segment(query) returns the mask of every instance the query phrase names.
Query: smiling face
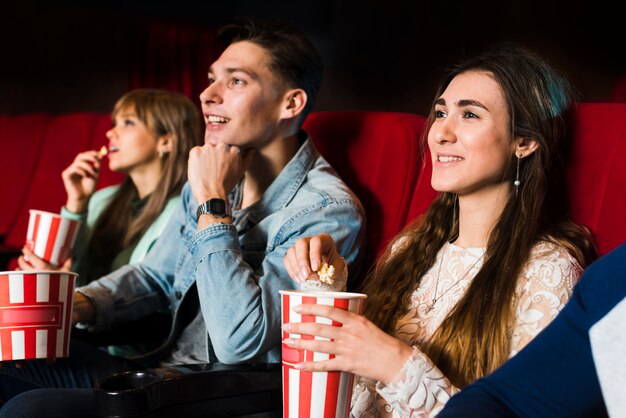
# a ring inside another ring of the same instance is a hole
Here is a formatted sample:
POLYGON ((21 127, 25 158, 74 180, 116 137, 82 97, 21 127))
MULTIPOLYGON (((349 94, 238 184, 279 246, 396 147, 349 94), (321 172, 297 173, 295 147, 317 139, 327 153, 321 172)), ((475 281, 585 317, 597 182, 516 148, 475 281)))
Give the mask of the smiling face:
POLYGON ((109 168, 113 171, 130 174, 134 171, 153 169, 160 171, 160 164, 158 150, 158 140, 154 135, 137 116, 132 109, 122 109, 114 115, 114 127, 105 133, 109 141, 109 168))
POLYGON ((213 64, 208 73, 209 85, 200 95, 202 109, 206 124, 205 143, 216 144, 220 142, 245 148, 260 148, 279 136, 280 112, 284 94, 286 91, 270 68, 270 62, 268 54, 263 48, 249 41, 242 41, 231 44, 213 64))
POLYGON ((483 72, 470 71, 458 75, 452 80, 443 93, 435 102, 434 112, 435 118, 428 134, 428 143, 433 164, 431 183, 436 191, 456 193, 460 196, 495 191, 510 192, 510 187, 504 178, 505 169, 513 155, 514 147, 509 130, 509 116, 504 95, 499 85, 488 73, 483 72))

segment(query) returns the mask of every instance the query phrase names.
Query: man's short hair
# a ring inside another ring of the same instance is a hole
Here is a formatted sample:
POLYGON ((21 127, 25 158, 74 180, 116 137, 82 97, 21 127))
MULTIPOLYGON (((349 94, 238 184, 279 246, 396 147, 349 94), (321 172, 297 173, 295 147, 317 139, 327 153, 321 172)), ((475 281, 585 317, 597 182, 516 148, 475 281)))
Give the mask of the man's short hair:
POLYGON ((218 36, 225 48, 231 44, 242 41, 246 41, 254 43, 266 50, 270 58, 270 67, 278 76, 287 88, 301 88, 307 93, 307 102, 300 118, 301 124, 313 107, 320 86, 323 69, 322 59, 318 51, 301 30, 286 22, 275 19, 271 20, 262 20, 248 17, 240 19, 231 24, 224 26, 220 31, 218 36))

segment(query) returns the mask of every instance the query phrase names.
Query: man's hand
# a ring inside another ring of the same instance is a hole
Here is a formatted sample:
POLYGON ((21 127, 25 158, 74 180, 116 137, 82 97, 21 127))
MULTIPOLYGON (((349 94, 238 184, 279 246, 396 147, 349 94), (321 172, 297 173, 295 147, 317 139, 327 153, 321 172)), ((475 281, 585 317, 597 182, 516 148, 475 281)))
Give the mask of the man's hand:
POLYGON ((190 151, 188 165, 188 177, 193 195, 198 203, 202 203, 212 198, 228 199, 228 195, 242 178, 251 165, 254 153, 254 149, 249 149, 243 152, 238 147, 220 143, 216 145, 208 144, 195 147, 190 151))
POLYGON ((95 309, 91 300, 84 295, 78 292, 74 292, 74 297, 72 319, 72 326, 79 322, 89 323, 95 321, 95 309))

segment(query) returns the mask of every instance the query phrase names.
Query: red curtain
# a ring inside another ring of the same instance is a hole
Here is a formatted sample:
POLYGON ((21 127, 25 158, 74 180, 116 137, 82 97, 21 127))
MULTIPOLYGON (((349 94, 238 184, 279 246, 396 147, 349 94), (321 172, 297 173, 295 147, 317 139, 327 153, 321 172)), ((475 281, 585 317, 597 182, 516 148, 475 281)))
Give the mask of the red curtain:
POLYGON ((194 103, 198 103, 198 96, 205 87, 207 78, 207 71, 210 65, 217 57, 214 28, 195 26, 188 23, 178 23, 150 20, 140 20, 135 28, 131 56, 130 88, 160 88, 179 92, 189 97, 194 103))

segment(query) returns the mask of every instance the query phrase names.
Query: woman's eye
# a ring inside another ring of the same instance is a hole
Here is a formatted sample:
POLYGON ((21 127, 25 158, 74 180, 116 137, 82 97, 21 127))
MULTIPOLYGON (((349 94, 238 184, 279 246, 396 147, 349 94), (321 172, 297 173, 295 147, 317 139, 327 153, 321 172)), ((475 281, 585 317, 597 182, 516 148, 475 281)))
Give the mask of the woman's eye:
POLYGON ((241 85, 245 84, 244 80, 238 78, 234 78, 232 81, 234 85, 241 85))
POLYGON ((126 126, 133 126, 135 122, 130 119, 124 119, 123 123, 125 127, 126 126))
POLYGON ((463 115, 464 118, 477 118, 478 116, 472 112, 470 111, 465 111, 463 115))
POLYGON ((437 118, 437 119, 445 117, 445 112, 441 110, 435 110, 434 113, 435 118, 437 118))

